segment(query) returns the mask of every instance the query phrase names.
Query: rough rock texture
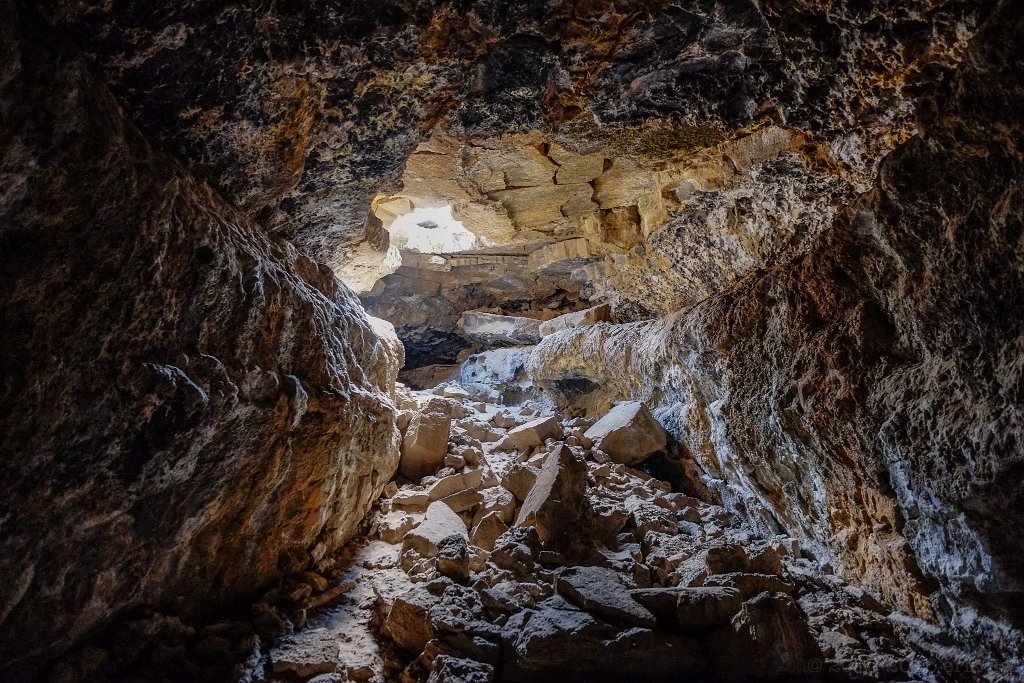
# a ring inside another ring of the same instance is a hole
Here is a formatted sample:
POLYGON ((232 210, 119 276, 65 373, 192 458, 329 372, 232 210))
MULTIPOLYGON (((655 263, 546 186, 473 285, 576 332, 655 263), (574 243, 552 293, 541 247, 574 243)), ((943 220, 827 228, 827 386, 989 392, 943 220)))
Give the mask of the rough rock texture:
POLYGON ((147 605, 190 615, 226 607, 345 543, 396 469, 398 434, 391 395, 402 348, 380 337, 387 328, 372 325, 353 296, 331 274, 283 241, 270 239, 208 187, 149 146, 62 38, 51 33, 33 13, 4 2, 0 44, 0 97, 4 129, 0 175, 0 263, 4 292, 0 304, 0 410, 4 416, 0 466, 5 511, 0 522, 0 573, 4 586, 0 603, 0 678, 22 680, 72 641, 87 636, 130 609, 147 605))
POLYGON ((731 507, 767 530, 784 529, 816 540, 844 574, 874 587, 899 607, 928 617, 936 612, 980 647, 1015 648, 1022 623, 1021 511, 1021 398, 1024 284, 1019 109, 1024 92, 1020 87, 1022 10, 1006 4, 972 43, 971 65, 922 105, 924 134, 905 143, 883 162, 878 182, 814 241, 806 254, 785 265, 751 275, 732 288, 664 320, 618 326, 598 325, 545 338, 526 362, 533 381, 553 391, 568 380, 600 390, 583 398, 562 396, 565 402, 594 406, 625 397, 648 401, 710 477, 725 482, 721 494, 731 507))
MULTIPOLYGON (((427 503, 465 467, 478 468, 485 491, 510 478, 487 463, 504 431, 559 406, 572 413, 559 436, 575 460, 586 456, 587 503, 608 562, 627 582, 736 588, 747 604, 763 591, 794 599, 747 610, 749 625, 808 622, 825 656, 855 677, 895 678, 905 645, 938 662, 948 625, 977 661, 957 661, 975 679, 997 665, 1020 678, 1022 415, 1022 9, 1012 0, 585 0, 385 0, 376 3, 48 2, 6 4, 0 44, 2 348, 3 474, 12 512, 2 515, 0 627, 34 646, 17 654, 32 662, 114 619, 133 625, 114 647, 79 650, 61 672, 115 661, 133 631, 158 624, 167 644, 207 658, 227 647, 220 634, 195 644, 177 617, 133 618, 146 605, 184 614, 215 610, 328 552, 345 538, 395 466, 392 389, 402 354, 387 325, 367 319, 332 271, 358 286, 370 311, 395 325, 412 369, 466 361, 449 396, 531 405, 513 412, 488 409, 447 436, 439 479, 421 481, 427 503), (680 444, 665 462, 645 464, 705 503, 679 506, 654 479, 622 474, 585 436, 593 419, 626 398, 644 400, 680 444), (753 537, 784 533, 799 540, 828 583, 844 578, 877 592, 888 605, 936 622, 932 639, 918 623, 857 613, 858 631, 834 615, 871 602, 781 578, 779 565, 729 549, 694 546, 737 522, 753 537), (545 322, 603 303, 609 321, 552 333, 534 347, 486 351, 494 339, 468 340, 456 323, 467 310, 545 322), (434 202, 449 206, 471 236, 420 250, 394 224, 434 202)), ((551 596, 550 570, 568 559, 516 526, 497 537, 492 552, 457 543, 441 577, 432 558, 409 558, 411 576, 431 576, 440 602, 418 662, 401 664, 408 677, 425 679, 449 646, 495 666, 501 646, 556 672, 567 634, 584 633, 577 652, 653 652, 667 643, 657 634, 592 628, 551 596), (537 612, 537 639, 503 638, 480 615, 512 620, 509 602, 537 612), (447 586, 469 573, 495 585, 447 586)), ((463 489, 442 498, 469 530, 504 499, 503 523, 512 520, 515 498, 463 489)), ((424 499, 407 495, 378 525, 390 541, 418 523, 424 499)), ((270 638, 307 617, 255 607, 257 632, 270 638)), ((551 447, 533 444, 515 478, 523 485, 551 447)), ((808 651, 794 638, 794 657, 767 673, 786 675, 808 651)), ((381 580, 365 602, 393 598, 381 580)), ((633 674, 645 663, 625 658, 622 673, 633 674)))

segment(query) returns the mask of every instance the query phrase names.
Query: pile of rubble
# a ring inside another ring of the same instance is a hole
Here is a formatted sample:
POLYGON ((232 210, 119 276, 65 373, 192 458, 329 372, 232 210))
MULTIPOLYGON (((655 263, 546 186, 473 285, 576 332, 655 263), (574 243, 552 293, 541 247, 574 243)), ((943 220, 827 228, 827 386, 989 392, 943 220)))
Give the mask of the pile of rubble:
POLYGON ((846 584, 818 562, 801 556, 800 543, 789 537, 758 538, 721 507, 680 492, 641 469, 651 456, 663 457, 671 439, 641 403, 622 403, 599 420, 560 416, 531 405, 511 407, 473 400, 456 386, 410 395, 402 422, 405 435, 400 475, 389 485, 374 514, 371 533, 354 552, 345 581, 350 588, 341 605, 310 620, 307 628, 279 642, 250 673, 251 680, 488 682, 501 681, 680 679, 719 681, 774 680, 945 680, 940 661, 956 663, 961 654, 944 646, 936 628, 889 610, 864 590, 846 584))

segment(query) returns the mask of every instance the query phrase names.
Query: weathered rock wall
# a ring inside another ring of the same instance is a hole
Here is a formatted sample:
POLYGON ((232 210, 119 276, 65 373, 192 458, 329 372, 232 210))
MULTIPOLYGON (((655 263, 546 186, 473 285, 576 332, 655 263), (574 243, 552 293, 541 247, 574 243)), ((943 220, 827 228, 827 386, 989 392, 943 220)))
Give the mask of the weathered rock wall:
POLYGON ((370 323, 355 297, 331 274, 283 241, 270 239, 216 193, 148 145, 61 35, 56 35, 31 12, 4 1, 0 29, 0 283, 0 432, 0 679, 23 680, 60 650, 134 608, 146 606, 187 615, 220 609, 336 548, 348 539, 397 466, 397 431, 391 394, 403 351, 386 324, 370 323))
POLYGON ((1021 125, 1024 9, 1006 2, 973 43, 968 68, 923 102, 923 134, 902 145, 882 163, 878 182, 814 241, 808 252, 787 264, 749 275, 727 290, 667 319, 618 326, 602 325, 563 332, 541 341, 526 364, 534 381, 558 396, 561 386, 601 388, 574 401, 585 405, 628 397, 649 400, 710 476, 728 482, 720 491, 730 506, 770 530, 775 526, 817 541, 842 572, 880 590, 896 606, 926 617, 936 612, 953 623, 962 636, 1008 654, 1019 648, 1024 615, 1022 488, 1024 406, 1024 194, 1020 151, 1024 133, 1021 125))

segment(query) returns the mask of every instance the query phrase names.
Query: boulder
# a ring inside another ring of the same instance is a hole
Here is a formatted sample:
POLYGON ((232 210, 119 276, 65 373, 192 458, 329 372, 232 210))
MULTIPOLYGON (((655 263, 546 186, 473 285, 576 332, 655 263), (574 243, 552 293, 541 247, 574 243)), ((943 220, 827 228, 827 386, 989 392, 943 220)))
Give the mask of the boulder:
POLYGON ((423 586, 418 586, 395 599, 382 628, 383 633, 393 640, 398 647, 410 653, 418 655, 435 634, 430 615, 430 609, 438 600, 423 586))
POLYGON ((739 611, 742 604, 742 597, 739 591, 733 588, 717 587, 673 587, 641 589, 630 591, 632 598, 649 609, 659 617, 682 628, 695 630, 708 629, 728 624, 739 611))
POLYGON ((540 341, 541 336, 539 330, 540 320, 525 317, 498 315, 475 311, 465 311, 457 325, 468 339, 479 346, 490 348, 499 347, 533 345, 540 341))
POLYGON ((436 556, 440 542, 451 536, 457 536, 468 540, 468 534, 467 529, 461 518, 449 507, 442 502, 438 501, 430 504, 423 520, 419 525, 407 533, 403 540, 403 553, 408 550, 413 550, 423 557, 432 557, 436 556))
POLYGON ((501 512, 496 511, 487 514, 475 525, 472 531, 472 543, 477 546, 486 550, 492 550, 495 544, 495 540, 508 530, 508 526, 502 518, 501 512))
POLYGON ((596 448, 607 454, 614 462, 629 465, 636 465, 666 448, 668 441, 668 434, 643 403, 636 401, 619 403, 584 433, 585 437, 591 440, 596 448))
POLYGON ((492 683, 495 679, 495 668, 487 663, 446 655, 440 655, 434 659, 427 683, 492 683))
POLYGON ((593 614, 624 625, 652 628, 656 626, 655 616, 638 602, 631 597, 630 593, 614 570, 602 567, 585 566, 565 568, 557 573, 555 583, 557 593, 574 604, 593 614))
POLYGON ((503 487, 509 491, 520 501, 525 500, 536 480, 540 472, 536 467, 523 463, 515 463, 507 471, 501 481, 503 487))
POLYGON ((517 450, 525 453, 528 449, 543 446, 546 439, 561 439, 563 435, 562 425, 555 415, 541 417, 514 428, 498 444, 499 450, 517 450))
POLYGON ((611 307, 607 304, 603 304, 583 310, 565 314, 541 323, 539 327, 539 332, 542 337, 567 329, 595 324, 599 322, 607 322, 611 320, 611 307))
MULTIPOLYGON (((481 490, 483 500, 479 507, 474 518, 473 527, 484 517, 492 512, 497 512, 501 520, 507 525, 513 522, 517 504, 514 494, 504 486, 492 486, 481 490)), ((528 492, 528 486, 523 496, 528 492)))
POLYGON ((452 419, 441 409, 442 405, 432 400, 426 402, 421 411, 413 416, 403 438, 399 471, 404 476, 413 480, 418 480, 424 476, 435 473, 442 465, 447 451, 452 419))
POLYGON ((469 550, 466 538, 459 535, 450 535, 442 540, 438 545, 437 560, 437 567, 439 572, 457 582, 461 583, 467 581, 469 577, 469 550))
POLYGON ((325 628, 303 631, 300 635, 286 637, 274 646, 269 655, 272 670, 276 674, 289 674, 305 679, 319 674, 334 672, 338 667, 340 652, 340 646, 336 636, 325 628))
POLYGON ((548 606, 549 600, 537 609, 524 610, 510 617, 502 631, 507 651, 512 659, 512 671, 506 671, 510 680, 532 680, 531 672, 542 672, 550 676, 564 676, 571 662, 572 673, 594 672, 598 680, 638 680, 648 676, 685 678, 700 676, 707 667, 696 640, 637 627, 623 629, 599 620, 586 612, 548 606), (517 676, 516 669, 524 673, 517 676))
POLYGON ((726 681, 743 681, 805 675, 809 663, 822 660, 822 653, 807 624, 807 617, 789 595, 764 592, 745 602, 731 624, 724 626, 706 639, 707 644, 714 655, 711 659, 719 679, 726 681))
POLYGON ((429 494, 425 491, 420 491, 409 489, 401 490, 391 498, 391 504, 393 508, 399 508, 411 512, 425 512, 430 502, 429 494))
POLYGON ((483 480, 483 467, 463 469, 463 471, 443 477, 427 487, 426 492, 430 501, 436 501, 461 492, 469 490, 475 491, 480 488, 483 480))
POLYGON ((592 525, 590 504, 586 494, 587 465, 583 458, 565 446, 558 446, 550 455, 521 506, 515 522, 516 526, 533 526, 536 530, 540 541, 553 549, 563 550, 579 546, 581 541, 589 544, 589 535, 592 525))

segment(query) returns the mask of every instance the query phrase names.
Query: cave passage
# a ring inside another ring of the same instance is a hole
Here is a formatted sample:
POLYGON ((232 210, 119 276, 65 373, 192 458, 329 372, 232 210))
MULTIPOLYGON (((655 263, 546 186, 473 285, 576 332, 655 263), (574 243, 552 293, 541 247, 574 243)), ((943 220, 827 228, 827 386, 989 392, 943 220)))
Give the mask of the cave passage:
POLYGON ((597 681, 1013 683, 1024 679, 1024 124, 1024 6, 1019 1, 595 0, 162 3, 0 1, 0 549, 0 681, 18 683, 532 683, 597 681))

